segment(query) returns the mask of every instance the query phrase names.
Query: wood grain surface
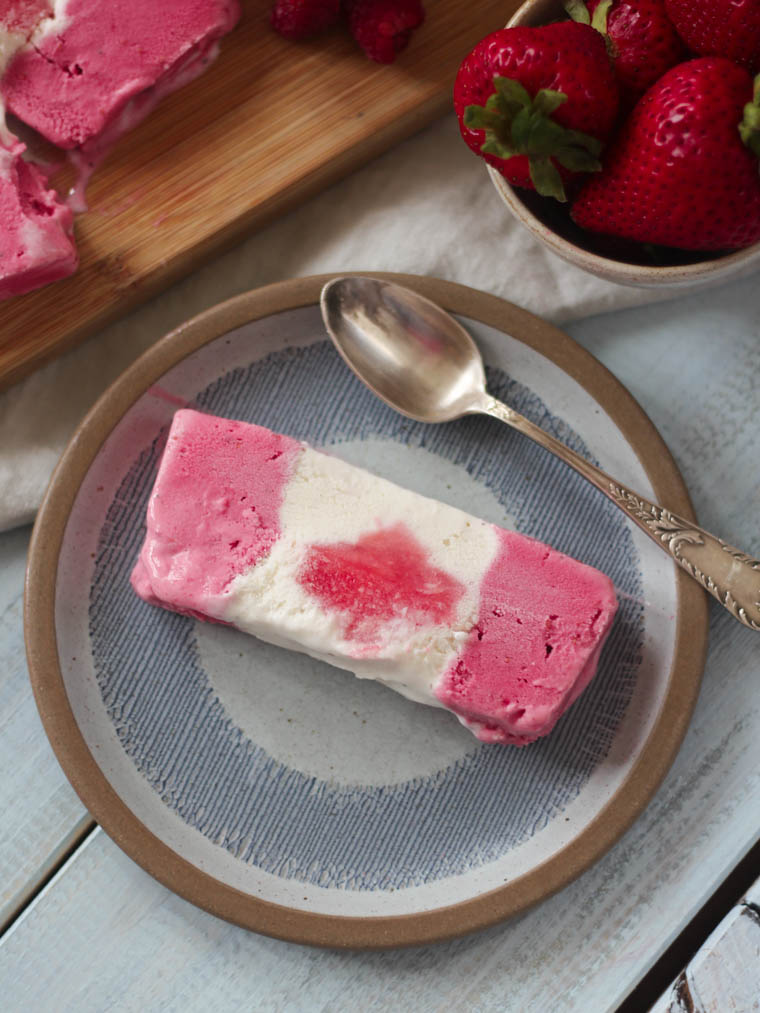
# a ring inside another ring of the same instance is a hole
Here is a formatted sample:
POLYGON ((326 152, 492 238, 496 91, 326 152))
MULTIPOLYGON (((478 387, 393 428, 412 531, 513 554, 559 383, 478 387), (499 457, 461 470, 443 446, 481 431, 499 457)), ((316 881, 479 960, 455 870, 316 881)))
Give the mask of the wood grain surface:
POLYGON ((749 1013, 760 1010, 760 886, 760 878, 739 904, 734 907, 711 934, 690 962, 652 1009, 651 1013, 722 1013, 730 1010, 739 1013, 749 1013))
MULTIPOLYGON (((0 305, 0 386, 5 386, 168 285, 214 253, 417 130, 450 107, 452 86, 458 64, 471 46, 485 34, 502 26, 518 4, 518 0, 480 0, 476 5, 454 0, 429 0, 426 22, 394 65, 381 66, 368 60, 341 26, 322 38, 298 44, 282 39, 268 27, 268 0, 247 0, 240 25, 223 42, 219 59, 203 76, 162 103, 149 119, 121 141, 93 178, 88 191, 89 211, 77 218, 76 236, 81 258, 80 270, 71 278, 0 305)), ((54 181, 61 186, 69 182, 65 173, 54 181)))
POLYGON ((59 860, 91 825, 91 819, 63 774, 46 740, 30 689, 25 660, 21 612, 23 580, 28 536, 22 528, 3 537, 0 570, 0 642, 3 646, 0 657, 0 807, 7 817, 0 824, 0 931, 32 895, 59 860))

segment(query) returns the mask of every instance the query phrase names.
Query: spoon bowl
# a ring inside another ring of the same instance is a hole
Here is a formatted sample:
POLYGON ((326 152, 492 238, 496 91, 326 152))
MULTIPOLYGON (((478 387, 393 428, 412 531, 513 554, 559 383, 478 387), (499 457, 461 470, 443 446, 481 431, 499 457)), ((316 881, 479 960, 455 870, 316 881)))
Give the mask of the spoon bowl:
POLYGON ((483 363, 477 347, 468 332, 451 316, 434 303, 403 287, 384 280, 350 276, 335 278, 324 286, 321 296, 321 310, 326 327, 341 356, 358 377, 395 410, 417 421, 435 423, 449 421, 468 413, 481 411, 486 395, 483 363))
POLYGON ((760 632, 760 562, 699 527, 628 488, 533 423, 486 393, 484 366, 478 348, 466 330, 443 309, 409 289, 384 280, 355 276, 333 278, 321 292, 321 309, 326 328, 338 350, 353 372, 378 396, 396 410, 417 421, 436 423, 449 421, 469 413, 484 413, 510 425, 566 462, 607 497, 745 626, 760 632))

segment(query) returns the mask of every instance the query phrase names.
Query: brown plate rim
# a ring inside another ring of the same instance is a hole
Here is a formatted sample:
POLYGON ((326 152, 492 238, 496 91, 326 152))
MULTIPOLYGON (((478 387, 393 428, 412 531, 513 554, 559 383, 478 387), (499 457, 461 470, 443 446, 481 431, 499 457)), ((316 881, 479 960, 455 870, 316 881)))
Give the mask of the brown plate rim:
POLYGON ((369 274, 405 284, 451 311, 502 330, 549 358, 587 390, 610 416, 638 456, 652 484, 657 500, 690 520, 695 519, 688 492, 676 464, 658 431, 629 392, 599 361, 559 329, 503 299, 451 282, 414 275, 356 271, 324 274, 285 281, 248 292, 212 308, 168 334, 145 353, 104 393, 76 430, 51 479, 33 531, 28 558, 24 604, 24 624, 30 678, 43 726, 64 772, 91 814, 122 850, 163 885, 210 913, 257 932, 294 942, 340 948, 379 949, 442 941, 493 925, 541 901, 572 881, 609 850, 647 805, 675 758, 697 699, 707 645, 708 623, 707 596, 695 582, 678 570, 675 652, 664 701, 640 756, 624 782, 594 819, 558 853, 506 885, 453 905, 409 915, 362 917, 326 915, 293 909, 245 894, 205 873, 159 840, 126 806, 98 766, 85 743, 70 707, 59 664, 55 630, 55 589, 59 555, 69 514, 83 479, 108 435, 133 403, 172 366, 212 340, 251 321, 318 302, 323 283, 344 273, 369 274))

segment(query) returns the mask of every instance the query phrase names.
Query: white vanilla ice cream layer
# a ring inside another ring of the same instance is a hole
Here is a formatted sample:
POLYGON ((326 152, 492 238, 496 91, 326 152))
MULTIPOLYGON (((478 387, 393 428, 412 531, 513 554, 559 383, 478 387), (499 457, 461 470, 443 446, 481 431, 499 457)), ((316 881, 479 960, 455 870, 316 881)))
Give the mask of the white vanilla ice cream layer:
POLYGON ((277 645, 304 651, 313 657, 353 672, 356 676, 381 681, 412 700, 440 706, 433 689, 459 653, 478 617, 480 583, 499 551, 498 536, 493 526, 450 506, 433 501, 348 465, 339 459, 306 448, 299 454, 286 488, 280 512, 280 536, 267 557, 235 578, 225 592, 224 619, 242 630, 277 645), (363 536, 398 524, 404 524, 429 554, 429 562, 462 583, 466 589, 457 603, 453 622, 418 627, 412 619, 385 623, 370 647, 345 638, 345 613, 327 610, 324 604, 302 586, 298 579, 308 548, 315 544, 354 543, 363 536))

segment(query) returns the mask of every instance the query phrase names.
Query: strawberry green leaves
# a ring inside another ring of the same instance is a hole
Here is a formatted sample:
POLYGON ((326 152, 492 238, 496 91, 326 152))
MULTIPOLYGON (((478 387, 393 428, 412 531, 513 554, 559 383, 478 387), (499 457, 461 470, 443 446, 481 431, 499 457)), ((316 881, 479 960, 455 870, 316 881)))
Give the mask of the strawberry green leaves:
POLYGON ((743 142, 760 159, 760 74, 754 78, 753 100, 744 106, 742 121, 739 125, 739 132, 743 142))
POLYGON ((574 21, 591 26, 603 35, 607 36, 607 19, 613 0, 600 0, 594 11, 593 17, 591 16, 584 0, 565 0, 563 6, 568 14, 574 21))
POLYGON ((517 26, 494 32, 482 39, 461 63, 454 85, 453 100, 462 138, 468 146, 514 186, 535 190, 541 194, 565 201, 565 187, 577 184, 584 173, 599 171, 599 152, 614 130, 619 106, 619 90, 602 35, 588 25, 564 21, 536 27, 517 26))
POLYGON ((485 135, 480 151, 505 159, 524 154, 529 160, 531 182, 539 194, 552 197, 563 202, 567 200, 561 175, 554 161, 571 172, 591 172, 601 170, 599 158, 603 143, 591 135, 564 127, 552 119, 552 114, 568 99, 564 93, 549 89, 540 89, 533 98, 521 83, 505 77, 495 76, 493 80, 495 90, 483 106, 469 104, 464 111, 464 123, 469 129, 483 130, 485 135))

